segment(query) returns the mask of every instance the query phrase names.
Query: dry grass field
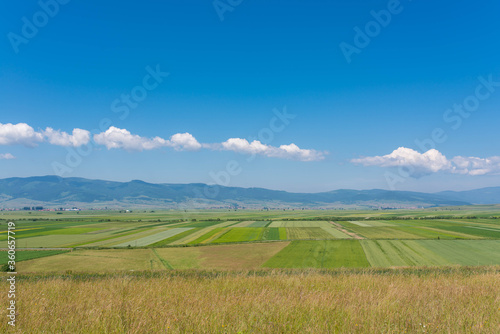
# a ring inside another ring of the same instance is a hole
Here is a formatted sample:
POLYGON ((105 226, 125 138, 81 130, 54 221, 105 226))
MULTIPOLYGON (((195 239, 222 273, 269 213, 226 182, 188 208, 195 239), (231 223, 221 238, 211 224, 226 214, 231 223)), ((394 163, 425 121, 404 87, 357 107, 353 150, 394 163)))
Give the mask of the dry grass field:
MULTIPOLYGON (((82 274, 41 276, 23 275, 18 277, 18 322, 15 329, 9 328, 6 321, 0 323, 0 332, 8 333, 271 333, 500 333, 500 266, 428 269, 342 269, 326 271, 309 270, 299 271, 270 270, 230 272, 192 271, 174 271, 88 275, 82 274)), ((0 294, 0 304, 7 305, 6 294, 0 294)), ((6 310, 2 308, 0 316, 4 319, 6 310)))

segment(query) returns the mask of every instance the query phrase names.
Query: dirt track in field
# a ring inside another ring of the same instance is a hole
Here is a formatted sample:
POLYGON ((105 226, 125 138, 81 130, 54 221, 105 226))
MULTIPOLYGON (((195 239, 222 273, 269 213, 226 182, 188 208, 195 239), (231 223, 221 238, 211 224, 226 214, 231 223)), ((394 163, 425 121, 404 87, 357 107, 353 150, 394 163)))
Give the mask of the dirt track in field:
POLYGON ((365 238, 356 234, 357 233, 347 231, 344 227, 339 224, 335 222, 331 221, 330 223, 334 225, 338 230, 356 239, 360 240, 365 239, 365 238))

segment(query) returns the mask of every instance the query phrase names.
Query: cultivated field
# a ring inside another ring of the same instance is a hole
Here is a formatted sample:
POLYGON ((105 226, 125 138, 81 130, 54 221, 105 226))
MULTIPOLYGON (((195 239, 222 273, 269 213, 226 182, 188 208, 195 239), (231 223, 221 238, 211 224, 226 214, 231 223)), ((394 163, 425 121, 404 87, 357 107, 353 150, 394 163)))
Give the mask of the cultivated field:
POLYGON ((16 221, 18 258, 18 270, 22 272, 81 271, 158 270, 195 268, 199 269, 301 268, 441 266, 460 265, 472 266, 500 265, 500 212, 494 205, 435 210, 420 210, 418 214, 406 211, 371 211, 367 212, 327 211, 279 211, 219 211, 184 213, 166 211, 137 213, 88 211, 77 213, 31 212, 3 212, 4 223, 0 232, 0 248, 7 248, 6 221, 16 221), (222 256, 226 251, 229 244, 231 253, 239 256, 222 256), (213 262, 214 254, 224 259, 213 262), (241 263, 252 263, 249 268, 241 263), (458 217, 457 212, 467 213, 458 217), (206 219, 191 218, 202 216, 206 219))
MULTIPOLYGON (((2 212, 0 223, 0 248, 7 248, 6 222, 14 221, 16 226, 18 289, 18 332, 83 333, 155 333, 160 332, 261 333, 307 332, 322 333, 495 333, 500 332, 500 206, 481 206, 411 211, 300 211, 120 212, 2 212)), ((4 249, 0 264, 6 271, 7 253, 4 249)), ((6 304, 6 294, 0 294, 0 302, 6 304)), ((0 331, 6 332, 8 326, 3 321, 0 331)), ((0 316, 4 317, 6 308, 2 308, 0 316)))

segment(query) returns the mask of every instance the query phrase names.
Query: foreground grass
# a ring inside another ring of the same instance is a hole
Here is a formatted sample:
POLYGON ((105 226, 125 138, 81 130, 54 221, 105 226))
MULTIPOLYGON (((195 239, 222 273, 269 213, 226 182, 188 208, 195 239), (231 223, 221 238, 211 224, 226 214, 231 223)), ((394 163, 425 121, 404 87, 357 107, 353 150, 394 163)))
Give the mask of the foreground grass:
MULTIPOLYGON (((382 333, 499 333, 500 289, 499 279, 500 267, 487 267, 384 269, 288 270, 230 271, 226 272, 204 271, 181 271, 102 274, 42 275, 20 275, 17 282, 18 322, 15 330, 9 330, 6 321, 0 322, 0 332, 101 333, 157 333, 161 332, 188 333, 382 333)), ((6 294, 0 294, 0 305, 7 305, 6 294)), ((1 307, 0 316, 5 319, 5 308, 1 307)))

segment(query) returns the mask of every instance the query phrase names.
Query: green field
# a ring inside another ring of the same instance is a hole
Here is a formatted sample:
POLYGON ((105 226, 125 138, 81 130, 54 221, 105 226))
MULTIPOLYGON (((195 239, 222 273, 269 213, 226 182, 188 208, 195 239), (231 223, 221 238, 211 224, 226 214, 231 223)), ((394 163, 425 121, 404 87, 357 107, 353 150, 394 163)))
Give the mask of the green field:
POLYGON ((264 229, 262 228, 243 227, 239 228, 235 228, 231 229, 226 233, 225 233, 218 238, 212 241, 212 243, 238 242, 247 241, 252 241, 261 240, 264 229))
POLYGON ((492 265, 500 263, 500 240, 449 240, 436 242, 431 240, 421 240, 419 243, 440 256, 455 264, 472 266, 477 265, 492 265))
POLYGON ((387 221, 377 220, 379 221, 370 221, 366 220, 364 221, 350 221, 350 223, 363 227, 370 227, 389 226, 394 226, 394 224, 390 223, 387 221))
MULTIPOLYGON (((362 245, 368 260, 372 266, 377 267, 408 266, 448 265, 452 264, 444 258, 432 251, 417 242, 409 240, 405 241, 387 240, 362 240, 360 245, 362 245)), ((435 243, 438 241, 432 241, 435 243)))
POLYGON ((55 214, 48 212, 4 212, 0 221, 0 248, 7 249, 6 221, 13 220, 16 224, 16 247, 34 249, 25 252, 19 251, 19 259, 26 265, 19 267, 45 271, 60 270, 72 263, 72 259, 85 259, 89 261, 79 262, 75 270, 88 270, 122 268, 130 270, 185 268, 244 269, 224 254, 223 249, 229 249, 237 255, 239 263, 251 263, 253 267, 292 268, 383 267, 429 266, 475 266, 500 264, 500 207, 488 206, 413 211, 313 211, 250 211, 240 210, 228 212, 215 210, 184 214, 173 211, 119 213, 110 211, 55 214), (274 243, 281 245, 274 254, 257 252, 259 248, 274 243), (62 254, 36 251, 51 248, 67 248, 72 253, 62 254), (122 248, 124 253, 105 253, 115 248, 122 248), (252 254, 245 252, 245 245, 253 245, 252 254), (283 246, 283 241, 292 241, 287 247, 283 246), (219 248, 226 244, 231 248, 219 248), (149 248, 144 251, 138 248, 149 248))
POLYGON ((287 231, 282 228, 265 228, 263 233, 262 236, 262 240, 281 240, 286 240, 286 232, 287 231), (280 231, 283 230, 284 230, 281 234, 284 234, 285 236, 281 239, 280 238, 280 231))
MULTIPOLYGON (((23 238, 18 239, 17 243, 17 247, 22 248, 48 248, 71 247, 98 239, 95 235, 78 234, 62 235, 55 234, 53 235, 44 235, 35 237, 23 238)), ((2 241, 0 244, 0 248, 7 248, 7 241, 2 241)))
POLYGON ((500 260, 500 241, 496 240, 481 241, 477 240, 413 240, 401 241, 381 240, 377 241, 373 240, 362 240, 361 243, 371 265, 375 267, 408 266, 422 266, 459 265, 489 265, 498 264, 500 260))
POLYGON ((356 226, 358 227, 349 227, 348 230, 353 232, 368 239, 417 239, 421 236, 402 230, 402 228, 384 227, 362 227, 356 226))
POLYGON ((263 264, 264 267, 277 268, 327 268, 350 267, 368 267, 370 265, 358 240, 325 240, 323 241, 293 241, 285 248, 269 260, 263 264))
POLYGON ((19 264, 19 271, 40 271, 44 272, 69 270, 98 271, 161 269, 193 269, 197 268, 216 269, 239 269, 264 267, 279 268, 306 268, 373 267, 441 266, 460 265, 474 266, 479 265, 494 265, 500 263, 500 241, 495 240, 326 240, 300 240, 289 242, 253 243, 224 245, 209 245, 198 247, 177 247, 146 249, 75 250, 70 253, 62 251, 20 251, 17 255, 25 261, 19 264), (163 263, 169 264, 166 268, 163 263), (48 256, 43 258, 36 257, 48 256))
MULTIPOLYGON (((65 253, 70 251, 66 250, 41 250, 31 251, 25 250, 16 252, 15 259, 16 263, 21 261, 25 261, 44 257, 56 255, 65 253)), ((7 264, 9 260, 7 251, 0 251, 0 265, 7 264)))
POLYGON ((500 229, 486 228, 479 226, 448 226, 441 229, 448 231, 461 233, 471 235, 475 237, 493 239, 500 239, 500 229))

